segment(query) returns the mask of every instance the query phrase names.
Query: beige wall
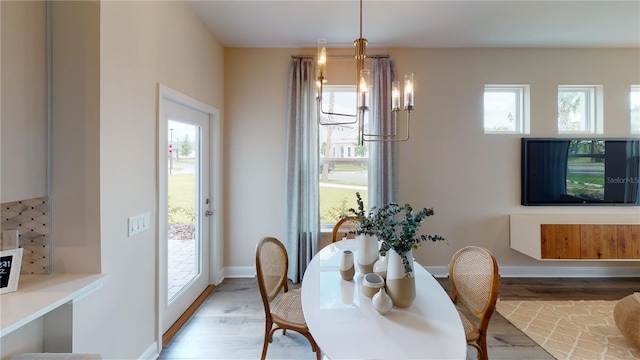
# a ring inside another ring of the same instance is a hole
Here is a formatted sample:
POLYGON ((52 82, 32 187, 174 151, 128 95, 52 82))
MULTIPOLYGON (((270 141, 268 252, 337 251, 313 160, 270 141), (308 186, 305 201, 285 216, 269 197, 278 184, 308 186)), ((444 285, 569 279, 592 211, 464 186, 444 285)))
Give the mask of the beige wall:
MULTIPOLYGON (((531 84, 531 137, 556 137, 556 92, 558 84, 601 84, 604 88, 605 137, 630 137, 628 97, 631 84, 640 84, 639 49, 369 49, 370 53, 389 53, 395 61, 398 74, 413 71, 416 78, 416 110, 413 114, 411 140, 399 145, 399 203, 409 202, 416 207, 434 207, 435 215, 426 221, 422 229, 424 233, 438 233, 448 238, 448 244, 425 244, 414 253, 422 264, 444 271, 452 254, 463 246, 473 244, 487 247, 496 255, 505 274, 531 274, 542 267, 637 267, 637 263, 602 263, 538 262, 509 248, 509 214, 516 213, 640 214, 640 207, 520 207, 520 135, 484 135, 483 130, 483 84, 531 84)), ((240 272, 243 267, 249 274, 254 261, 253 247, 261 236, 269 235, 284 238, 285 117, 287 78, 290 55, 314 51, 307 49, 232 49, 225 49, 227 141, 226 145, 228 185, 226 266, 240 272), (242 226, 251 218, 252 226, 242 226)), ((341 72, 333 65, 329 62, 329 74, 341 72)))
POLYGON ((47 195, 47 134, 46 111, 46 4, 41 1, 2 1, 0 5, 2 9, 1 37, 2 57, 2 75, 1 124, 0 129, 2 147, 0 153, 1 172, 1 203, 39 197, 47 195))
MULTIPOLYGON (((99 352, 107 359, 139 358, 156 340, 156 210, 157 88, 159 82, 224 111, 225 195, 224 208, 225 268, 252 276, 255 244, 262 235, 284 237, 284 170, 287 73, 290 56, 312 49, 224 49, 184 2, 88 2, 77 9, 64 2, 57 6, 71 19, 59 30, 84 29, 77 40, 72 33, 65 45, 69 55, 56 71, 71 78, 59 82, 61 107, 63 119, 54 120, 54 202, 74 207, 67 217, 55 212, 56 271, 101 271, 110 275, 102 288, 74 305, 74 352, 99 352), (151 229, 129 238, 126 232, 127 217, 148 211, 152 213, 151 229), (74 49, 74 38, 84 45, 74 49)), ((555 136, 555 90, 558 84, 603 84, 605 93, 605 136, 629 136, 627 97, 630 84, 640 84, 639 49, 382 49, 371 53, 389 53, 397 62, 398 74, 413 70, 417 79, 416 108, 411 141, 400 145, 400 202, 410 202, 416 207, 433 206, 437 214, 424 225, 425 232, 442 234, 450 240, 448 244, 425 244, 415 255, 426 266, 445 267, 454 251, 467 244, 483 245, 495 253, 503 269, 528 271, 551 266, 560 268, 581 266, 591 268, 637 267, 637 263, 540 263, 509 249, 508 213, 599 213, 640 215, 639 207, 520 207, 519 202, 519 136, 482 134, 482 92, 484 83, 527 83, 531 85, 532 136, 555 136)), ((4 30, 2 34, 3 156, 7 145, 4 133, 6 86, 4 30)), ((28 191, 40 192, 41 183, 25 186, 28 191)), ((2 28, 6 20, 6 6, 2 1, 2 28)), ((2 192, 4 200, 6 178, 3 167, 2 192)))
POLYGON ((100 88, 100 7, 98 2, 80 2, 58 1, 51 6, 53 75, 52 134, 51 204, 52 224, 52 272, 72 272, 99 273, 101 269, 100 254, 100 134, 100 88))
POLYGON ((110 359, 137 358, 156 340, 156 235, 155 227, 156 205, 157 109, 158 83, 164 84, 221 110, 223 103, 223 49, 195 15, 185 2, 108 2, 101 2, 100 17, 100 187, 101 259, 103 273, 110 274, 103 289, 79 303, 78 319, 75 323, 77 351, 95 351, 110 359), (151 230, 143 232, 131 238, 127 238, 127 217, 148 211, 152 214, 151 230))
MULTIPOLYGON (((72 2, 58 1, 52 3, 54 67, 53 72, 52 191, 54 272, 103 272, 109 275, 103 287, 75 304, 73 320, 74 331, 73 352, 100 352, 105 359, 130 359, 153 356, 157 350, 156 287, 157 253, 155 223, 156 207, 158 83, 162 83, 223 111, 224 50, 185 2, 72 2), (151 230, 127 238, 127 217, 147 211, 152 214, 151 230)), ((2 1, 2 95, 11 94, 2 98, 2 118, 11 120, 2 123, 2 200, 46 194, 46 140, 40 149, 32 144, 46 138, 45 6, 43 2, 8 2, 2 1), (5 161, 6 154, 15 157, 5 161)), ((2 339, 11 342, 11 346, 3 346, 2 357, 21 351, 42 351, 42 320, 40 319, 2 339)))
MULTIPOLYGON (((46 12, 45 3, 41 1, 23 2, 13 2, 1 1, 0 6, 0 85, 0 158, 0 202, 22 200, 47 195, 47 133, 46 110, 46 30, 45 24, 46 12)), ((38 319, 31 322, 19 330, 3 337, 0 341, 0 359, 9 354, 41 350, 43 345, 42 320, 38 319)))

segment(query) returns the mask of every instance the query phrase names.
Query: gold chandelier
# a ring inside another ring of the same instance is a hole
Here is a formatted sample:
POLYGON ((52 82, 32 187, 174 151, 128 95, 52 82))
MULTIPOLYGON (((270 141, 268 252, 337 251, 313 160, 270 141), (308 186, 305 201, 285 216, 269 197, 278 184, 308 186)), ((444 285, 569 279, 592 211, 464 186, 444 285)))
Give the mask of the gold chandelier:
POLYGON ((366 57, 366 47, 369 41, 362 37, 362 0, 360 0, 360 37, 354 41, 356 66, 356 111, 352 114, 338 113, 324 110, 323 103, 323 87, 327 80, 326 76, 327 54, 325 39, 319 39, 317 61, 318 68, 316 81, 317 87, 317 96, 318 120, 320 125, 337 125, 358 124, 358 144, 361 145, 366 141, 392 142, 397 141, 405 141, 409 139, 409 125, 411 112, 414 108, 414 73, 404 73, 404 106, 403 110, 407 112, 406 123, 406 134, 400 138, 396 131, 398 123, 398 113, 400 109, 400 82, 396 80, 392 82, 392 90, 391 117, 393 133, 368 133, 364 125, 365 114, 368 109, 367 98, 370 88, 370 70, 364 68, 364 61, 366 57), (345 121, 323 121, 320 114, 331 115, 352 118, 345 121))

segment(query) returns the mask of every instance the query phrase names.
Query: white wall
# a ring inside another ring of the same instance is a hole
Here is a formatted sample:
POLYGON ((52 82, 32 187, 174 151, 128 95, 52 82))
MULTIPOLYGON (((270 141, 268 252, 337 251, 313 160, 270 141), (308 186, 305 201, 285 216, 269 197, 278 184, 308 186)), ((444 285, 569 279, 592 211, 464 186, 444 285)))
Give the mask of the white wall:
POLYGON ((525 83, 531 86, 531 136, 556 136, 557 100, 556 92, 558 84, 602 84, 605 91, 605 136, 630 136, 628 98, 631 84, 640 82, 640 68, 636 65, 640 52, 636 50, 603 49, 597 50, 540 49, 443 49, 439 50, 404 50, 390 53, 398 62, 398 73, 415 69, 419 80, 418 89, 425 89, 416 95, 416 118, 414 130, 420 138, 400 146, 400 171, 399 196, 401 202, 409 201, 435 207, 436 216, 426 222, 428 230, 440 233, 449 239, 449 246, 429 244, 418 251, 418 257, 426 265, 445 265, 454 251, 463 246, 473 244, 484 246, 493 251, 502 266, 625 266, 638 264, 602 263, 540 263, 509 248, 509 232, 508 213, 601 213, 640 214, 640 207, 520 207, 520 165, 519 136, 485 135, 482 129, 482 96, 484 83, 525 83))
POLYGON ((131 359, 142 355, 156 339, 156 235, 155 227, 156 205, 157 109, 158 83, 164 84, 219 109, 223 106, 223 49, 195 15, 185 2, 107 2, 101 2, 100 13, 100 226, 102 272, 110 274, 103 288, 77 304, 78 311, 74 319, 74 350, 99 352, 107 359, 131 359), (127 217, 147 211, 152 213, 151 230, 127 238, 127 217))
MULTIPOLYGON (((577 213, 640 214, 640 207, 520 207, 520 135, 483 135, 483 84, 531 84, 531 137, 556 137, 557 88, 558 84, 602 84, 604 88, 605 137, 630 137, 628 95, 631 84, 640 84, 639 49, 368 49, 373 54, 389 53, 396 62, 397 74, 414 71, 416 79, 416 110, 412 115, 411 141, 399 144, 399 203, 409 202, 415 207, 434 207, 435 216, 429 218, 422 227, 423 233, 438 233, 448 238, 448 244, 425 244, 415 252, 417 259, 425 266, 446 266, 454 252, 463 246, 473 244, 486 247, 495 254, 504 270, 519 267, 530 273, 541 267, 637 267, 637 263, 588 262, 584 263, 558 262, 542 264, 509 248, 509 213, 577 213)), ((228 188, 225 267, 250 269, 254 262, 254 247, 259 238, 266 235, 284 237, 285 127, 287 77, 290 55, 314 52, 309 49, 225 49, 227 144, 226 142, 228 188), (249 218, 253 226, 244 226, 249 218)), ((329 72, 336 74, 340 61, 329 72)))
POLYGON ((47 195, 46 185, 47 145, 46 101, 46 9, 44 1, 2 1, 2 22, 0 31, 2 35, 2 99, 1 114, 2 122, 0 128, 2 147, 0 152, 1 162, 1 195, 0 202, 18 201, 47 195))
MULTIPOLYGON (((158 82, 222 110, 224 71, 223 48, 185 2, 141 2, 57 1, 52 3, 54 55, 53 81, 54 87, 52 150, 52 187, 54 272, 103 272, 109 274, 102 288, 74 304, 74 327, 73 352, 100 352, 105 359, 130 359, 154 355, 157 341, 156 307, 157 233, 152 230, 127 238, 127 217, 147 211, 156 216, 157 112, 158 82)), ((2 187, 3 201, 46 195, 46 147, 36 148, 30 142, 46 138, 45 7, 43 2, 8 2, 2 1, 2 66, 2 120, 11 119, 2 124, 2 187), (42 69, 32 69, 33 63, 41 63, 42 69), (15 155, 16 159, 5 160, 5 155, 15 155), (20 168, 26 161, 30 163, 27 169, 20 168), (20 176, 7 178, 11 172, 20 176), (14 106, 5 106, 10 100, 14 106)), ((19 351, 42 351, 42 319, 38 320, 2 339, 12 343, 3 348, 2 356, 19 351)))
POLYGON ((226 176, 225 187, 226 198, 224 236, 226 240, 224 266, 228 268, 247 266, 253 267, 255 260, 255 246, 258 240, 265 235, 283 239, 284 233, 285 203, 285 142, 286 90, 290 55, 295 53, 276 49, 248 50, 231 49, 227 48, 225 52, 225 142, 224 147, 226 176))
MULTIPOLYGON (((45 3, 41 1, 23 2, 13 2, 1 1, 0 6, 0 79, 0 135, 0 195, 0 202, 14 201, 47 195, 46 186, 47 133, 46 114, 46 51, 45 24, 46 10, 45 3)), ((42 320, 36 319, 23 327, 2 338, 0 342, 0 359, 9 354, 37 351, 41 350, 43 345, 42 320)))
MULTIPOLYGON (((82 41, 100 40, 69 51, 88 57, 83 60, 69 58, 59 66, 75 64, 86 78, 73 78, 58 84, 71 86, 59 96, 70 96, 87 85, 88 94, 61 102, 75 105, 68 122, 59 119, 54 130, 55 163, 65 170, 59 178, 74 185, 58 183, 54 201, 88 211, 88 218, 61 217, 59 210, 53 215, 61 221, 53 229, 59 258, 77 256, 72 260, 56 261, 57 270, 90 271, 97 269, 110 275, 103 288, 74 305, 74 352, 101 352, 106 359, 128 359, 140 357, 157 340, 155 318, 157 234, 152 230, 127 238, 126 218, 147 211, 156 214, 157 83, 161 83, 225 111, 225 266, 229 268, 253 268, 255 243, 264 235, 284 237, 284 170, 286 87, 290 55, 314 50, 284 49, 223 49, 184 2, 87 2, 78 9, 65 2, 58 7, 73 19, 61 31, 84 26, 82 41), (67 155, 86 154, 63 166, 65 150, 67 155)), ((627 93, 631 84, 640 84, 639 49, 388 49, 397 63, 398 73, 413 71, 417 79, 416 109, 411 142, 400 144, 400 203, 409 201, 416 207, 433 206, 437 214, 424 225, 425 232, 442 234, 450 240, 448 244, 426 244, 416 252, 417 259, 427 266, 445 266, 455 250, 470 243, 485 246, 495 253, 502 266, 536 268, 550 264, 537 262, 509 248, 508 213, 599 213, 640 215, 639 207, 560 207, 526 208, 519 205, 519 136, 482 134, 482 88, 485 83, 531 83, 532 136, 555 136, 555 88, 562 83, 603 83, 605 92, 605 136, 629 136, 627 93)), ((634 266, 638 263, 587 262, 579 266, 604 267, 634 266)), ((553 262, 556 267, 575 266, 568 262, 553 262)), ((4 69, 2 95, 7 92, 4 69)), ((1 12, 5 19, 5 1, 1 12)))
POLYGON ((52 21, 53 94, 52 117, 52 180, 51 184, 52 250, 52 262, 53 272, 99 273, 101 269, 100 256, 100 146, 100 104, 100 51, 99 47, 100 5, 96 2, 78 2, 61 1, 52 3, 51 13, 52 21))

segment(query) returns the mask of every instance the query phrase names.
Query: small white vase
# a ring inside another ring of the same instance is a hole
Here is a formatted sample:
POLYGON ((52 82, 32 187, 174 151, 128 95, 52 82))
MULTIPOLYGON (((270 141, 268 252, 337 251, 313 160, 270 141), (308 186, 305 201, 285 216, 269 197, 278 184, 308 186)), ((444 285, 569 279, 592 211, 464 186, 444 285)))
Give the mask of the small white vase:
POLYGON ((363 274, 372 273, 374 264, 378 258, 378 241, 377 236, 373 236, 361 234, 357 238, 358 247, 357 258, 357 262, 360 273, 363 274))
POLYGON ((383 278, 376 274, 372 273, 369 273, 364 275, 362 279, 361 292, 364 296, 371 298, 378 292, 380 288, 384 288, 385 282, 383 278))
POLYGON ((385 315, 390 312, 393 306, 393 302, 390 296, 386 293, 385 288, 381 288, 372 298, 372 304, 375 310, 379 313, 385 315))
POLYGON ((386 280, 388 264, 387 256, 380 256, 378 260, 374 263, 373 270, 373 272, 379 275, 385 279, 386 280))
POLYGON ((413 270, 414 262, 412 250, 406 252, 406 256, 409 261, 411 269, 410 274, 406 274, 402 257, 391 248, 387 253, 388 260, 387 275, 386 280, 387 290, 389 295, 393 301, 394 306, 405 308, 411 306, 416 296, 415 279, 413 270))
POLYGON ((355 273, 354 265, 353 254, 351 250, 344 250, 341 256, 340 269, 340 274, 343 280, 348 281, 352 280, 355 273))

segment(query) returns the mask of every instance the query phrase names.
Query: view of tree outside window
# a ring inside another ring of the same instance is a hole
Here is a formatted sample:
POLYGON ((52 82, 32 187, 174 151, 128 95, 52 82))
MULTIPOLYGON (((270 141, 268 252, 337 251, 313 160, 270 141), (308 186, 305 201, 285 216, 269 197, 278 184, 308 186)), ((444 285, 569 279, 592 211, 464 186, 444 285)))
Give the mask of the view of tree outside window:
MULTIPOLYGON (((349 208, 356 208, 355 192, 360 192, 366 207, 368 196, 368 149, 367 144, 357 145, 358 133, 358 123, 348 124, 324 125, 319 126, 320 162, 320 208, 321 224, 335 224, 342 214, 347 214, 349 208)), ((356 86, 328 86, 324 85, 323 97, 324 111, 329 112, 348 114, 355 114, 356 108, 356 86)), ((349 122, 355 118, 321 114, 323 122, 349 122)))
POLYGON ((558 89, 558 132, 581 133, 595 133, 595 113, 594 109, 595 97, 595 89, 592 87, 568 87, 560 86, 558 89))
POLYGON ((605 182, 605 142, 601 140, 572 140, 569 147, 566 178, 567 194, 574 196, 593 199, 604 200, 605 182))
POLYGON ((634 133, 640 133, 640 85, 635 85, 631 87, 630 98, 630 110, 631 132, 634 133))

